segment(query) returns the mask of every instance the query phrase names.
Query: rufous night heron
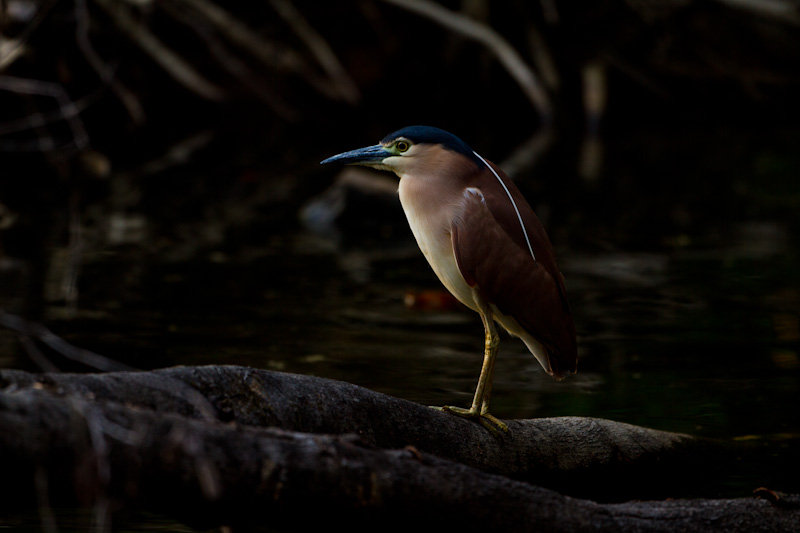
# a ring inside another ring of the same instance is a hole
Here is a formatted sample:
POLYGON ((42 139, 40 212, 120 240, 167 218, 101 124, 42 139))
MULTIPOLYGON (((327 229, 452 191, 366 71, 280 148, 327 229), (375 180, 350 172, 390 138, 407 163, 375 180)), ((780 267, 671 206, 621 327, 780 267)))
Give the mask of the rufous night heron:
POLYGON ((412 231, 421 250, 442 283, 457 299, 480 315, 485 329, 484 359, 472 406, 468 409, 446 406, 442 409, 458 415, 479 420, 486 428, 508 430, 507 425, 487 412, 499 339, 494 321, 523 341, 548 374, 560 380, 577 369, 576 335, 562 275, 557 266, 553 247, 539 220, 518 189, 501 169, 475 152, 459 138, 441 129, 425 126, 412 126, 397 131, 385 137, 379 144, 343 153, 324 160, 321 164, 336 163, 367 166, 393 172, 399 176, 399 197, 412 231))

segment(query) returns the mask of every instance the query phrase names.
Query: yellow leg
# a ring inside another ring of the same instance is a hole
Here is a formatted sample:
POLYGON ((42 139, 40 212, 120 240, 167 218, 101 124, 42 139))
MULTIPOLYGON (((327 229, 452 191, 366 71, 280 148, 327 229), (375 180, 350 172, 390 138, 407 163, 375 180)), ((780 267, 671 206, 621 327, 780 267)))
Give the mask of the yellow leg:
MULTIPOLYGON (((486 334, 485 341, 484 367, 487 365, 487 359, 489 359, 486 372, 484 389, 480 404, 480 411, 481 415, 488 415, 488 407, 493 383, 494 367, 499 345, 499 336, 495 328, 493 319, 485 316, 481 314, 486 334)), ((483 378, 484 369, 482 368, 481 376, 478 384, 483 378)), ((475 407, 477 398, 473 399, 473 408, 475 407)))
POLYGON ((488 409, 494 370, 494 366, 499 344, 499 336, 495 327, 491 310, 486 306, 482 306, 480 314, 485 330, 485 347, 483 364, 471 408, 467 409, 449 406, 444 406, 443 410, 468 418, 474 418, 495 434, 498 429, 505 432, 509 431, 507 425, 489 413, 488 409))

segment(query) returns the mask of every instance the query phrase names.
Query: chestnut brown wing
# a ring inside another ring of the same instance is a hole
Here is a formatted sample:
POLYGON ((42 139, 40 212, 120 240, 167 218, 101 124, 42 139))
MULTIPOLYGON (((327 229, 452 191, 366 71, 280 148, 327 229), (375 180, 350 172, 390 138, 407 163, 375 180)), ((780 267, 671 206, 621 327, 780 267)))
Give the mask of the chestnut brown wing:
POLYGON ((575 371, 577 360, 575 333, 572 317, 565 297, 560 273, 556 270, 555 276, 539 262, 534 259, 527 247, 521 247, 506 231, 496 219, 489 207, 486 195, 478 188, 472 187, 465 189, 462 200, 457 208, 451 229, 452 244, 458 267, 466 282, 472 287, 476 287, 486 303, 494 304, 500 312, 515 319, 519 325, 545 347, 555 376, 559 377, 575 371))

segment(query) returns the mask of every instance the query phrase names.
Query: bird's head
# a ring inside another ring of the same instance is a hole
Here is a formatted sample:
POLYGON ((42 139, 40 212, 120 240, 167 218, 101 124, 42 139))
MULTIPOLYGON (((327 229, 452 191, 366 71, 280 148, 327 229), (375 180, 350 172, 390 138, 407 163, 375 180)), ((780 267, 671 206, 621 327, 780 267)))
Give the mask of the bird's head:
POLYGON ((450 172, 457 168, 468 168, 472 165, 480 165, 480 159, 466 143, 456 136, 438 128, 427 126, 411 126, 396 131, 383 138, 379 144, 345 152, 323 160, 320 164, 338 163, 365 166, 394 172, 401 178, 414 175, 450 172))

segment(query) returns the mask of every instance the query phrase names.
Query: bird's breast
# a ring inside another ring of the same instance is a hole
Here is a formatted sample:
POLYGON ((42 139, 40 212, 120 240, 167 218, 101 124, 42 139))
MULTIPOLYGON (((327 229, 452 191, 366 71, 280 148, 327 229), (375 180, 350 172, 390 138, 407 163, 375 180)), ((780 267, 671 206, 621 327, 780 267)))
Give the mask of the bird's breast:
POLYGON ((471 289, 460 273, 453 250, 451 231, 451 222, 454 215, 455 203, 447 201, 448 198, 460 198, 462 193, 458 191, 451 192, 424 186, 427 185, 419 180, 401 178, 399 188, 399 197, 411 229, 420 249, 435 273, 446 288, 460 301, 472 309, 476 309, 471 289))

